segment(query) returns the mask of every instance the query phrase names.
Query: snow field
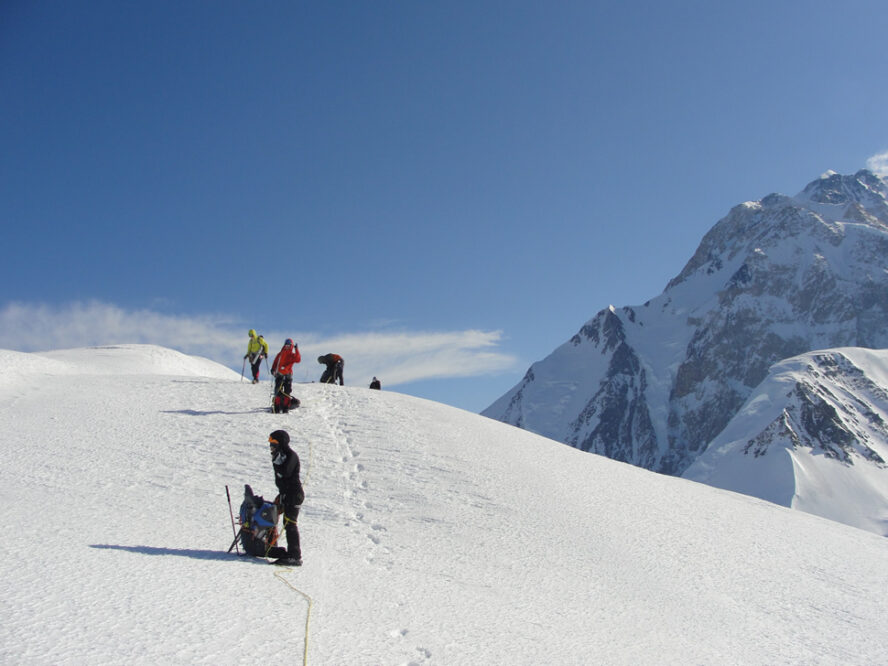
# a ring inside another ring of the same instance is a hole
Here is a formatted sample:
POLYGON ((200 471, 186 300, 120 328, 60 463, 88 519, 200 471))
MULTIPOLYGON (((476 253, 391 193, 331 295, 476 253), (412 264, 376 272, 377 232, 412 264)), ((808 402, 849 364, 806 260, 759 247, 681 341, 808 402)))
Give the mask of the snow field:
POLYGON ((599 458, 467 412, 386 391, 308 384, 295 386, 304 406, 284 416, 264 411, 270 389, 221 374, 176 376, 180 358, 140 363, 157 348, 119 349, 121 366, 143 374, 113 373, 114 357, 102 359, 102 374, 89 374, 88 350, 71 355, 88 361, 78 372, 44 375, 25 372, 0 388, 3 466, 0 488, 9 529, 1 547, 3 580, 0 662, 21 664, 136 663, 480 664, 599 663, 872 664, 888 661, 886 541, 868 533, 756 500, 599 458), (235 514, 246 482, 269 499, 275 495, 266 435, 283 426, 301 459, 306 501, 299 518, 305 565, 289 571, 225 552, 233 537, 224 489, 229 484, 235 514))

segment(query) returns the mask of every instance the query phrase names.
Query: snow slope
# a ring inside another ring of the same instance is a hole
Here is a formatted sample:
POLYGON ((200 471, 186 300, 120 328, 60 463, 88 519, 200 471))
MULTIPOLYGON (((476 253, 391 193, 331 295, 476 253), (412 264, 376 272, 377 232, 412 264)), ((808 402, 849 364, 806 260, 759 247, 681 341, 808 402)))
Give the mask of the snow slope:
POLYGON ((888 541, 870 533, 754 499, 591 455, 484 417, 395 393, 352 387, 297 385, 305 406, 287 416, 267 413, 268 385, 251 385, 220 366, 151 346, 35 353, 0 352, 0 427, 3 461, 0 485, 6 528, 2 546, 0 662, 20 664, 136 663, 481 664, 871 664, 888 662, 888 541), (244 482, 268 497, 274 493, 266 436, 280 426, 288 430, 301 457, 307 497, 300 519, 305 566, 289 571, 225 552, 233 537, 224 487, 229 484, 236 511, 244 482))

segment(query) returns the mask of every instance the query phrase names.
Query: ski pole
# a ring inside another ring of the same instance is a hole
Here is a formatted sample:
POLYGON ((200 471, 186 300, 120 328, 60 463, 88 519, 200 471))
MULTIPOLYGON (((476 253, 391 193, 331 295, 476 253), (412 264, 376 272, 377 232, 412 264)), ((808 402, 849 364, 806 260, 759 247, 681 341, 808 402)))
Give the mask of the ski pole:
MULTIPOLYGON (((239 556, 239 547, 237 547, 237 543, 239 532, 235 530, 235 526, 234 522, 233 513, 228 485, 226 484, 225 488, 228 501, 231 519, 231 523, 233 532, 235 536, 233 544, 235 547, 239 556)), ((227 552, 230 552, 231 548, 230 546, 227 552)))
MULTIPOLYGON (((237 542, 242 530, 242 527, 237 533, 234 540, 231 545, 226 552, 230 553, 230 552, 237 544, 237 542)), ((239 555, 239 550, 238 553, 239 555)))
POLYGON ((241 382, 244 378, 246 359, 246 356, 243 361, 242 368, 241 382))

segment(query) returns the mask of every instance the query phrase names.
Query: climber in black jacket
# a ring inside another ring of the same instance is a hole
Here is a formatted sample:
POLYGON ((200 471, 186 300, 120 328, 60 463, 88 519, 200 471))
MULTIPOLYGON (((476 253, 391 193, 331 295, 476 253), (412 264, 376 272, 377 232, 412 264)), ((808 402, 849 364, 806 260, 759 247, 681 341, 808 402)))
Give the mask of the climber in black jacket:
POLYGON ((276 503, 280 506, 284 517, 284 529, 287 540, 287 557, 276 560, 275 564, 302 566, 300 542, 297 520, 300 507, 304 500, 304 491, 299 477, 300 471, 300 462, 298 456, 289 445, 290 437, 285 430, 275 430, 269 437, 269 441, 276 483, 279 493, 276 503))

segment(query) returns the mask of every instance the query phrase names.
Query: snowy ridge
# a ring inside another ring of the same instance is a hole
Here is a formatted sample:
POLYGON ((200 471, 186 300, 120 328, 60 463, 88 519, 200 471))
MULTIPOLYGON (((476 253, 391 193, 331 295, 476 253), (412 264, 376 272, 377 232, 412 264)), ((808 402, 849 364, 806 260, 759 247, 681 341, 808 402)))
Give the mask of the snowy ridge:
MULTIPOLYGON (((668 474, 681 475, 692 466, 730 422, 776 362, 810 351, 845 347, 888 348, 888 184, 867 170, 850 176, 827 173, 794 198, 777 194, 736 206, 705 235, 694 255, 660 295, 641 306, 604 309, 544 360, 534 363, 520 383, 489 407, 482 414, 585 450, 668 474)), ((785 483, 772 494, 785 498, 785 483)), ((772 496, 759 484, 759 497, 772 496)), ((815 504, 794 502, 798 508, 815 504)))
MULTIPOLYGON (((308 664, 395 664, 882 663, 888 662, 887 541, 868 533, 751 498, 611 461, 454 408, 385 391, 311 384, 296 386, 305 406, 285 416, 264 411, 269 386, 245 383, 218 368, 203 375, 129 374, 135 366, 155 367, 155 349, 132 346, 110 359, 100 349, 51 353, 66 371, 51 374, 41 354, 43 374, 25 373, 0 387, 4 514, 10 528, 0 546, 3 578, 0 662, 22 664, 293 663, 305 657, 308 664), (279 427, 287 428, 302 459, 306 499, 300 518, 305 566, 282 574, 291 588, 273 575, 277 567, 224 552, 233 538, 223 486, 230 485, 236 511, 244 482, 266 496, 274 495, 266 435, 279 427), (71 365, 108 371, 71 373, 71 365), (306 635, 307 601, 313 609, 306 635)), ((24 360, 3 352, 0 362, 24 360)))
POLYGON ((684 473, 684 478, 763 498, 888 536, 888 389, 888 350, 879 351, 848 348, 808 353, 776 364, 766 379, 702 456, 684 473))
POLYGON ((51 375, 78 374, 90 375, 97 374, 124 374, 215 377, 221 379, 231 379, 239 377, 235 372, 205 358, 186 355, 174 350, 154 345, 129 344, 27 354, 8 350, 0 350, 0 366, 5 370, 0 377, 0 382, 18 380, 29 374, 47 374, 51 375))

